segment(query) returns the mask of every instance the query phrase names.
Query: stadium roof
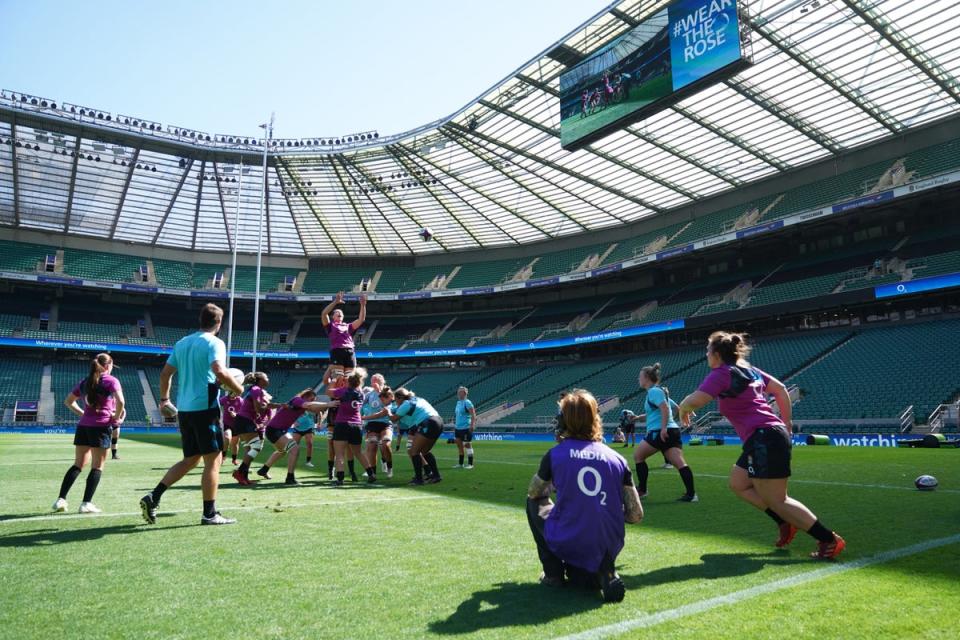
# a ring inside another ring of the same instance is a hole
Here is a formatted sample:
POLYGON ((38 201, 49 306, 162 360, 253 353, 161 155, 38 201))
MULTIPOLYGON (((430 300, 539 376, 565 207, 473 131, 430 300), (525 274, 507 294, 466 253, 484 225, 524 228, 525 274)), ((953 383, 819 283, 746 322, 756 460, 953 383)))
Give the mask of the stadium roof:
MULTIPOLYGON (((347 136, 276 140, 270 145, 264 251, 279 255, 403 255, 515 245, 613 227, 645 218, 878 140, 900 135, 922 124, 954 115, 960 110, 960 52, 952 42, 960 27, 960 6, 953 0, 755 0, 744 2, 755 64, 728 80, 709 87, 651 117, 571 154, 559 148, 559 74, 669 3, 629 0, 611 5, 453 115, 408 132, 386 137, 371 131, 347 136), (416 236, 424 225, 432 229, 436 242, 424 243, 416 236)), ((230 251, 235 236, 241 251, 257 251, 262 142, 240 136, 211 134, 5 90, 0 101, 0 225, 207 251, 230 251), (239 205, 241 224, 236 235, 232 223, 239 205)))

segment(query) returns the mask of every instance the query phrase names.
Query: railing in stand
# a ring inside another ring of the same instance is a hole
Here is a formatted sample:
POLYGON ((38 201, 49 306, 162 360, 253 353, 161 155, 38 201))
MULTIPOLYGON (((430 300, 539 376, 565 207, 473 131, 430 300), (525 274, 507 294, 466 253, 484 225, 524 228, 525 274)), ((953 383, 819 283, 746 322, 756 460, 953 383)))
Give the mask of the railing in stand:
POLYGON ((915 425, 914 405, 910 405, 899 415, 900 427, 900 433, 906 433, 912 430, 915 425))
POLYGON ((711 411, 698 417, 691 422, 690 432, 697 434, 704 433, 710 429, 715 421, 721 417, 720 413, 716 411, 711 411))

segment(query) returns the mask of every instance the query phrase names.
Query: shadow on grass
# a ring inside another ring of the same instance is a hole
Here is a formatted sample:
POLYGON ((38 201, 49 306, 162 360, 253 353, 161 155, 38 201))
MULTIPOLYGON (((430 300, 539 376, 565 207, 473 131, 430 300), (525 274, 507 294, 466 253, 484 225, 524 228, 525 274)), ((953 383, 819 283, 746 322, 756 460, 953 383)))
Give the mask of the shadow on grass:
POLYGON ((791 557, 789 551, 783 549, 764 554, 739 553, 721 554, 705 554, 700 557, 701 562, 696 563, 666 567, 646 573, 632 576, 621 576, 627 588, 642 588, 693 580, 710 580, 746 576, 760 571, 767 566, 784 566, 796 564, 809 564, 810 560, 806 558, 791 557))
POLYGON ((598 595, 571 588, 553 589, 534 583, 498 583, 490 589, 475 592, 469 599, 461 603, 453 613, 445 619, 428 624, 429 631, 443 635, 456 635, 475 632, 484 629, 494 629, 509 626, 544 624, 560 618, 579 614, 600 607, 602 603, 598 595))
POLYGON ((199 524, 184 524, 165 527, 148 527, 142 524, 123 524, 108 526, 67 530, 63 529, 47 528, 17 533, 12 535, 0 536, 0 548, 46 546, 99 540, 112 535, 121 535, 149 531, 162 531, 187 527, 200 526, 199 524))

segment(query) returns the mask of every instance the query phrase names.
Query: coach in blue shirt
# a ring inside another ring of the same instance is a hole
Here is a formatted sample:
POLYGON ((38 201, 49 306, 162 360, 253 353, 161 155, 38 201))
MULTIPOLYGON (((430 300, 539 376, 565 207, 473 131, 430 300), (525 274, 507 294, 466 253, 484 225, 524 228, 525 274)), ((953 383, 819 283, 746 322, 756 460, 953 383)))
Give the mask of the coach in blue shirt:
POLYGON ((160 409, 167 414, 176 413, 182 441, 183 459, 171 467, 154 490, 144 496, 140 502, 143 517, 148 524, 154 524, 160 500, 163 493, 197 465, 201 458, 205 461, 202 477, 203 509, 202 525, 233 524, 235 520, 223 517, 216 509, 215 504, 223 444, 219 396, 220 385, 235 395, 243 394, 243 387, 227 373, 225 344, 216 336, 221 326, 224 310, 213 304, 206 304, 200 313, 200 330, 178 341, 160 374, 160 409), (178 398, 179 408, 174 407, 170 400, 171 380, 175 374, 179 375, 178 398))

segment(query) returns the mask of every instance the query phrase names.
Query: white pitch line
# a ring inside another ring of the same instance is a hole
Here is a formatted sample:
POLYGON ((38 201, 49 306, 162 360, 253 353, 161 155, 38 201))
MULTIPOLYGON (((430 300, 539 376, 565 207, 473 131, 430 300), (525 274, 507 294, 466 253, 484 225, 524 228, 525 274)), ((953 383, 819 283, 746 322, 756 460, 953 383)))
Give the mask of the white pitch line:
POLYGON ((910 546, 883 552, 842 564, 834 564, 812 571, 762 584, 735 592, 691 603, 675 608, 648 614, 620 622, 561 637, 555 640, 589 640, 604 638, 634 630, 655 626, 665 622, 687 617, 717 608, 810 582, 820 580, 834 575, 896 560, 960 542, 960 534, 930 540, 910 546))
MULTIPOLYGON (((320 506, 334 506, 356 504, 364 504, 374 502, 400 502, 437 499, 446 497, 439 494, 422 495, 401 497, 371 497, 359 499, 338 500, 279 505, 280 509, 298 508, 320 506)), ((119 517, 141 517, 141 511, 136 512, 89 514, 74 514, 48 515, 0 520, 0 524, 56 520, 93 519, 119 517)), ((258 505, 224 506, 225 511, 273 509, 272 505, 258 505)), ((159 515, 200 512, 198 509, 179 509, 177 510, 161 510, 159 515)))

